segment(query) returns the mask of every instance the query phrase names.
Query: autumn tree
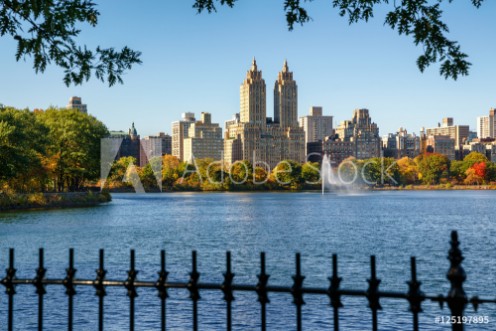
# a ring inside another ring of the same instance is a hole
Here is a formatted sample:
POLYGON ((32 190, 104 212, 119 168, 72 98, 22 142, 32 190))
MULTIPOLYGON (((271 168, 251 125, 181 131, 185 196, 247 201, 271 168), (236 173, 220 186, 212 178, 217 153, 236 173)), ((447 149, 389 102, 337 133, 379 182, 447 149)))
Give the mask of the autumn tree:
POLYGON ((397 161, 397 164, 399 173, 399 177, 400 183, 405 185, 409 185, 417 183, 419 176, 419 172, 417 164, 411 158, 407 157, 403 157, 397 161))
POLYGON ((464 181, 467 185, 474 184, 479 185, 483 184, 484 181, 486 176, 486 163, 484 162, 479 162, 474 164, 469 168, 467 169, 466 173, 466 177, 464 181))

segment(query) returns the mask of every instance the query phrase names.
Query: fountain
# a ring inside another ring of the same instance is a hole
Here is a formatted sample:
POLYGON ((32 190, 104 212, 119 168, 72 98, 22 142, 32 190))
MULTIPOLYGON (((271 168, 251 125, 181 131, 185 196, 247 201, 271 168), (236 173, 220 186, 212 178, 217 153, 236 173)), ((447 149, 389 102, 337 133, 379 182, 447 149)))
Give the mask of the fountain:
POLYGON ((339 184, 336 179, 332 168, 331 161, 328 155, 326 153, 323 157, 322 162, 320 175, 321 175, 322 190, 322 194, 326 193, 325 192, 326 187, 330 188, 331 186, 335 186, 339 184))

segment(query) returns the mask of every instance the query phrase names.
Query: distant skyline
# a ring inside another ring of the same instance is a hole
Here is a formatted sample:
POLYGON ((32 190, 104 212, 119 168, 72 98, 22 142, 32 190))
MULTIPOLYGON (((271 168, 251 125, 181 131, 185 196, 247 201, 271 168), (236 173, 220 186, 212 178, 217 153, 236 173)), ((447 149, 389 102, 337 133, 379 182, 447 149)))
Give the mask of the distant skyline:
POLYGON ((438 74, 438 66, 431 66, 423 74, 418 71, 415 62, 421 51, 408 36, 401 36, 382 24, 388 6, 381 6, 371 21, 350 26, 327 1, 317 1, 305 4, 314 21, 288 32, 281 1, 239 1, 233 9, 219 7, 218 13, 197 15, 192 7, 194 0, 149 1, 145 3, 127 1, 99 3, 100 21, 96 28, 83 26, 80 41, 92 47, 99 45, 119 48, 125 45, 142 52, 143 65, 134 67, 124 78, 125 85, 109 88, 94 77, 82 86, 66 87, 62 81, 62 71, 52 66, 37 76, 32 68, 32 59, 15 63, 16 43, 8 38, 0 38, 0 103, 20 108, 46 108, 50 105, 64 107, 71 96, 79 96, 88 107, 88 112, 104 122, 110 130, 127 130, 133 121, 140 135, 153 135, 160 131, 171 133, 171 123, 179 119, 182 112, 194 112, 197 117, 203 111, 212 113, 212 121, 222 125, 239 110, 239 87, 255 56, 267 85, 267 116, 273 116, 273 88, 277 75, 286 59, 298 85, 298 117, 305 116, 311 106, 323 106, 324 114, 334 116, 334 126, 351 117, 355 108, 368 108, 382 135, 404 127, 417 134, 421 126, 434 127, 444 117, 453 117, 456 124, 467 124, 475 131, 476 117, 488 114, 489 109, 496 106, 496 68, 494 57, 496 46, 493 42, 493 14, 496 9, 496 2, 485 2, 478 11, 467 0, 445 5, 445 20, 451 29, 450 38, 459 42, 473 64, 469 77, 460 77, 458 81, 446 80, 438 74))

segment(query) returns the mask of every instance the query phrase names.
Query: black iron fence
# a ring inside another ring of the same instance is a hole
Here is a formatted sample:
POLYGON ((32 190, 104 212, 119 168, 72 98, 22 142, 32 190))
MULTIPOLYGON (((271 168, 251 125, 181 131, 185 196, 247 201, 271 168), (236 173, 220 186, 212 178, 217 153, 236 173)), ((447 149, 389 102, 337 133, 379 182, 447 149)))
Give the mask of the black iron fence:
POLYGON ((98 299, 98 329, 104 331, 104 301, 107 287, 125 287, 129 300, 129 330, 134 330, 135 322, 135 300, 138 288, 156 288, 161 305, 160 316, 161 330, 166 330, 167 326, 166 304, 169 297, 168 289, 184 289, 188 291, 192 304, 192 322, 193 330, 199 330, 198 313, 198 302, 201 298, 200 291, 222 291, 226 305, 226 330, 232 330, 232 304, 235 292, 255 292, 260 306, 260 328, 265 331, 267 326, 266 310, 269 299, 269 293, 287 293, 292 295, 296 313, 296 330, 302 330, 302 309, 305 295, 319 295, 328 297, 333 311, 333 330, 339 330, 339 313, 342 306, 341 297, 366 297, 372 316, 372 330, 378 330, 378 311, 382 309, 380 299, 384 298, 406 300, 409 304, 409 309, 412 315, 412 330, 419 330, 419 315, 422 311, 422 302, 428 300, 439 303, 442 309, 445 303, 450 310, 452 329, 458 331, 464 329, 464 311, 467 305, 471 303, 476 311, 480 304, 496 303, 496 299, 485 299, 474 296, 469 298, 462 287, 467 275, 460 263, 464 260, 460 249, 457 232, 451 232, 450 249, 448 255, 450 265, 447 275, 451 287, 447 295, 426 295, 421 290, 421 283, 417 279, 416 262, 415 257, 411 257, 411 278, 408 282, 408 292, 383 291, 379 289, 381 281, 377 276, 375 255, 370 258, 370 276, 367 280, 368 288, 364 290, 354 290, 341 288, 340 284, 342 280, 338 272, 338 260, 336 255, 332 255, 332 275, 329 279, 329 286, 324 288, 302 286, 305 278, 301 273, 300 255, 296 253, 295 273, 292 277, 293 283, 291 287, 269 285, 269 276, 266 272, 265 253, 260 254, 260 271, 257 284, 235 284, 231 265, 231 252, 226 252, 226 270, 223 274, 224 279, 222 283, 203 283, 199 281, 200 275, 197 269, 197 256, 195 251, 192 252, 192 268, 188 282, 168 282, 168 272, 166 268, 166 251, 161 251, 161 267, 156 280, 150 281, 138 280, 135 265, 135 254, 133 249, 130 253, 130 268, 127 272, 128 276, 126 280, 111 280, 106 278, 107 272, 104 265, 104 250, 99 251, 99 264, 95 279, 77 279, 74 264, 74 249, 69 249, 69 263, 64 279, 51 279, 45 277, 44 257, 43 248, 39 252, 39 264, 34 279, 16 278, 16 270, 14 264, 14 249, 9 250, 9 265, 6 271, 6 275, 0 282, 5 288, 8 299, 7 320, 7 329, 11 331, 14 327, 14 301, 17 286, 24 285, 34 286, 38 299, 38 329, 43 331, 44 299, 47 285, 63 286, 68 299, 67 308, 68 330, 73 330, 74 300, 77 286, 91 286, 95 288, 98 299))

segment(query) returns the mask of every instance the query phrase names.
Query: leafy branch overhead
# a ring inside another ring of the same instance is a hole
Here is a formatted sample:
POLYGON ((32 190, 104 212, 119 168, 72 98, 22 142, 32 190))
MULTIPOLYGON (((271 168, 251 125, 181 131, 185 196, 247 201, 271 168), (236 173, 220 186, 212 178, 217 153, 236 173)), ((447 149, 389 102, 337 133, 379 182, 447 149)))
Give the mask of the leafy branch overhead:
POLYGON ((46 69, 47 65, 52 63, 64 69, 64 82, 68 87, 71 83, 78 85, 88 80, 94 74, 99 80, 108 82, 109 86, 123 82, 122 75, 135 64, 141 64, 140 57, 141 53, 124 46, 120 51, 110 48, 104 48, 98 47, 94 50, 88 49, 85 45, 81 46, 75 40, 81 31, 77 26, 86 23, 93 27, 97 25, 99 13, 96 9, 96 4, 91 1, 83 0, 0 0, 0 36, 11 35, 17 42, 16 61, 32 56, 34 71, 43 73, 46 69))
MULTIPOLYGON (((418 69, 422 72, 429 66, 436 63, 440 63, 440 74, 447 79, 451 78, 455 80, 460 76, 468 75, 471 63, 467 61, 467 55, 462 51, 458 42, 448 39, 447 35, 449 31, 448 26, 442 20, 443 11, 441 7, 442 3, 450 3, 454 0, 332 0, 332 6, 338 10, 340 15, 348 18, 349 25, 361 21, 368 22, 369 19, 374 17, 374 8, 382 4, 393 6, 391 10, 387 13, 384 24, 389 26, 401 35, 413 36, 414 43, 423 47, 423 54, 418 57, 417 62, 418 69)), ((282 0, 289 30, 293 30, 294 26, 298 24, 302 25, 312 20, 309 14, 303 4, 314 0, 282 0)), ((226 5, 232 8, 237 0, 195 0, 193 7, 200 13, 204 11, 211 13, 216 11, 216 4, 226 5)), ((474 7, 479 8, 485 0, 464 0, 470 1, 474 7)))

